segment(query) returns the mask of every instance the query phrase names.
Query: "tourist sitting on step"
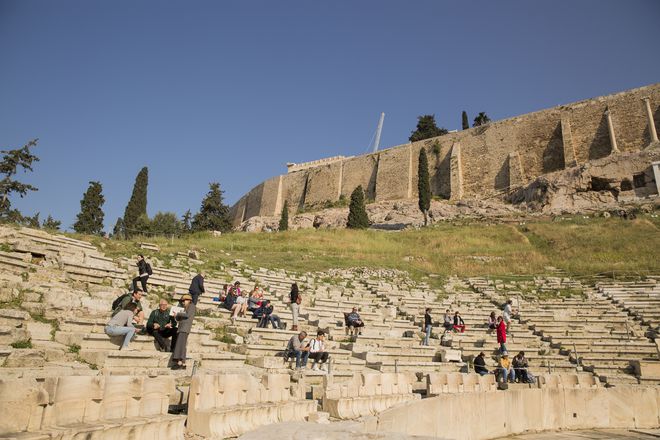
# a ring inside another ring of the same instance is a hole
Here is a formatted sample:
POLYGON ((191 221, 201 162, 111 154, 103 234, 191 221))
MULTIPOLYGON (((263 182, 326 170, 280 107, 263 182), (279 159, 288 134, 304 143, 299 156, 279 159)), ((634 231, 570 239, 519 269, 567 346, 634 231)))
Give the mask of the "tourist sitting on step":
POLYGON ((497 327, 496 331, 497 337, 497 342, 499 345, 499 349, 500 353, 506 352, 506 326, 502 316, 497 317, 497 327))
POLYGON ((445 328, 445 332, 450 331, 452 330, 453 326, 453 319, 451 315, 451 313, 449 309, 447 309, 444 315, 443 320, 443 327, 445 328))
POLYGON ((181 303, 184 311, 176 314, 175 318, 178 324, 177 335, 177 340, 172 355, 173 369, 186 368, 187 346, 188 337, 191 331, 194 318, 196 311, 196 306, 192 302, 192 296, 188 294, 182 296, 181 303))
POLYGON ((476 373, 482 375, 482 376, 488 374, 489 372, 486 366, 485 357, 485 356, 484 352, 481 352, 475 357, 474 362, 474 369, 476 373))
POLYGON ((316 337, 312 339, 308 345, 310 354, 308 358, 313 360, 312 370, 316 371, 319 369, 318 364, 321 364, 321 371, 327 371, 326 364, 328 360, 329 353, 325 351, 324 338, 325 340, 325 331, 319 330, 316 337))
POLYGON ((302 331, 297 335, 292 336, 288 342, 287 347, 284 354, 285 362, 292 357, 296 359, 296 369, 305 369, 308 358, 310 354, 310 346, 305 346, 304 341, 307 336, 306 332, 302 331))
POLYGON ((284 328, 283 327, 281 320, 277 315, 273 314, 274 307, 270 302, 270 300, 265 300, 259 308, 253 312, 253 318, 260 319, 256 327, 263 328, 267 328, 269 322, 272 326, 272 327, 276 329, 284 328))
POLYGON ((191 281, 189 288, 189 294, 191 295, 193 304, 197 304, 199 296, 205 293, 204 282, 204 274, 200 271, 191 281))
POLYGON ((523 383, 534 383, 534 377, 529 370, 529 364, 524 352, 520 351, 513 359, 512 364, 515 372, 515 376, 523 383))
POLYGON ((262 304, 264 295, 262 291, 255 285, 255 287, 251 293, 248 299, 248 311, 253 312, 259 308, 262 304))
POLYGON ((491 334, 497 327, 497 320, 495 312, 491 312, 491 313, 488 318, 487 322, 488 328, 488 333, 491 334))
POLYGON ((137 288, 137 282, 140 281, 143 290, 146 294, 148 292, 147 287, 147 281, 152 272, 150 264, 145 261, 144 256, 140 254, 137 258, 138 276, 133 279, 132 282, 134 292, 137 288))
POLYGON ((177 336, 177 325, 175 317, 171 315, 171 309, 167 300, 161 298, 158 308, 152 311, 147 321, 146 328, 148 334, 154 337, 158 351, 164 352, 168 352, 172 351, 176 344, 177 336))
POLYGON ((133 325, 133 319, 137 309, 137 305, 134 303, 129 303, 120 311, 113 316, 105 327, 105 333, 109 336, 125 336, 122 345, 120 346, 120 350, 129 351, 134 351, 135 349, 129 347, 129 343, 136 333, 136 329, 133 325))
POLYGON ((456 311, 454 315, 453 324, 453 330, 458 331, 461 333, 464 333, 466 327, 464 322, 458 311, 456 311))
POLYGON ((352 312, 344 314, 345 320, 346 330, 346 334, 361 334, 361 330, 364 326, 364 322, 362 321, 360 316, 358 312, 358 308, 353 306, 352 312))
POLYGON ((512 383, 515 382, 516 374, 511 361, 508 356, 508 354, 506 351, 501 354, 499 362, 497 369, 498 375, 498 381, 506 383, 508 381, 512 383))
POLYGON ((131 294, 124 294, 121 299, 113 310, 112 315, 113 317, 121 311, 125 309, 128 304, 132 303, 136 305, 137 312, 134 316, 133 321, 137 326, 142 326, 144 319, 144 313, 143 308, 141 303, 142 293, 139 287, 135 288, 131 294))
POLYGON ((232 308, 232 316, 231 318, 233 322, 237 317, 245 317, 248 307, 248 299, 245 292, 241 292, 236 298, 236 302, 232 308))

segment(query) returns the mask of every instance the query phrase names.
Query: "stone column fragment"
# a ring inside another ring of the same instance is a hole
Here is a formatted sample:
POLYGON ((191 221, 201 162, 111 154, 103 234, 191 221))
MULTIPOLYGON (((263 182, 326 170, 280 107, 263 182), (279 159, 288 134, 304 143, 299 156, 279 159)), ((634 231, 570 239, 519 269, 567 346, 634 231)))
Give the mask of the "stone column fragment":
POLYGON ((614 128, 610 110, 608 106, 605 112, 606 117, 607 119, 609 134, 609 136, 611 144, 611 153, 618 153, 620 152, 617 145, 614 128))
POLYGON ((456 201, 462 199, 463 195, 463 184, 462 165, 461 158, 460 143, 457 142, 453 144, 450 159, 450 200, 456 201))
POLYGON ((654 175, 657 193, 660 195, 660 161, 654 161, 656 162, 652 162, 652 167, 654 175))
POLYGON ((651 137, 651 142, 658 142, 658 137, 655 125, 654 118, 649 97, 644 97, 643 100, 645 104, 645 107, 647 115, 649 130, 651 137))
POLYGON ((565 167, 566 168, 577 166, 577 161, 573 142, 571 129, 570 116, 566 114, 561 114, 561 128, 563 148, 565 167))

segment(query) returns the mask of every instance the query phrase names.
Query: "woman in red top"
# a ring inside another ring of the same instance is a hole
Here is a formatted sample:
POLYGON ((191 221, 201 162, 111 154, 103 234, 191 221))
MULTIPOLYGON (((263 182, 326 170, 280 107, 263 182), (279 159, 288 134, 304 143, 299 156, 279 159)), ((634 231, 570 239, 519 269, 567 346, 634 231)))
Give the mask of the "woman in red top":
POLYGON ((497 341, 500 345, 500 353, 507 351, 505 346, 506 340, 506 325, 501 315, 497 319, 497 341))

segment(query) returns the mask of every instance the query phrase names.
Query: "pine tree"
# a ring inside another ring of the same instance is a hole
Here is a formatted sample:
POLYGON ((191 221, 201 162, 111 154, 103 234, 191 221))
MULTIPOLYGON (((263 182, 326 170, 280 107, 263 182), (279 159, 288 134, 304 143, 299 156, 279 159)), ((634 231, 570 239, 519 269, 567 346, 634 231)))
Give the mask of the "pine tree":
POLYGON ((113 227, 112 237, 116 239, 122 239, 125 237, 123 219, 119 217, 116 222, 114 228, 113 227))
POLYGON ((192 215, 190 209, 188 209, 184 214, 182 217, 182 232, 187 233, 191 232, 192 228, 191 223, 192 219, 192 215))
POLYGON ((420 210, 424 216, 424 225, 428 225, 428 212, 430 207, 431 194, 428 167, 428 160, 424 148, 420 149, 418 168, 418 205, 420 210))
POLYGON ((414 142, 439 136, 449 133, 447 129, 437 127, 434 115, 424 115, 418 117, 418 121, 417 125, 416 130, 412 132, 409 138, 410 142, 414 142))
POLYGON ((463 111, 462 114, 462 129, 465 130, 470 128, 468 117, 466 111, 463 111))
POLYGON ((162 235, 169 237, 174 236, 179 236, 181 233, 183 228, 182 223, 177 217, 175 213, 167 212, 158 212, 153 218, 150 223, 150 230, 153 234, 162 235))
POLYGON ((490 119, 485 112, 480 112, 475 118, 473 123, 473 127, 475 127, 487 124, 491 121, 490 119))
POLYGON ((0 151, 2 158, 0 161, 0 192, 1 197, 0 202, 0 217, 7 219, 12 219, 21 220, 22 217, 19 211, 10 209, 11 205, 8 197, 13 193, 18 194, 21 198, 25 196, 28 191, 37 191, 37 188, 29 184, 25 184, 18 181, 13 178, 20 168, 25 172, 32 171, 32 162, 39 162, 39 158, 31 153, 30 149, 37 145, 38 138, 30 141, 20 149, 0 151))
POLYGON ((209 184, 210 189, 206 196, 202 201, 200 212, 195 215, 192 222, 192 229, 195 231, 210 231, 214 230, 224 232, 231 230, 231 222, 229 216, 229 208, 223 204, 223 191, 220 190, 220 183, 213 182, 209 184))
POLYGON ((347 224, 347 228, 356 229, 365 229, 369 227, 369 219, 366 210, 363 188, 360 184, 352 193, 349 208, 349 212, 347 224))
POLYGON ((285 200, 284 203, 281 213, 281 217, 279 223, 279 228, 278 226, 279 231, 284 231, 288 230, 288 201, 285 200))
POLYGON ((131 197, 126 207, 123 219, 124 230, 126 237, 130 237, 133 234, 146 231, 141 231, 137 226, 138 218, 143 215, 147 215, 147 197, 148 175, 148 167, 143 167, 136 177, 131 197))
POLYGON ((81 207, 81 211, 77 216, 77 220, 73 226, 74 230, 79 233, 99 235, 103 235, 103 224, 104 214, 102 208, 105 201, 102 192, 102 185, 96 181, 91 181, 89 186, 80 203, 81 207))
POLYGON ((61 221, 58 221, 54 219, 50 214, 44 222, 43 221, 42 228, 50 230, 59 231, 61 226, 61 221))

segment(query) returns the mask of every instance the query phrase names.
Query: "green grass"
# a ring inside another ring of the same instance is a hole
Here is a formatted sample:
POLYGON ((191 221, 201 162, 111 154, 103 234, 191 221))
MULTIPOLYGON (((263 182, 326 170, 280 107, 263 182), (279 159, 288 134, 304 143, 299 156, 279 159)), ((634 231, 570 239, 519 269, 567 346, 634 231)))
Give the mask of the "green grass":
MULTIPOLYGON (((551 266, 561 269, 571 276, 587 276, 609 272, 633 274, 660 273, 657 250, 660 245, 659 221, 645 214, 632 222, 615 218, 569 218, 561 221, 541 220, 528 221, 525 225, 478 223, 441 223, 432 227, 394 233, 370 230, 358 231, 345 229, 288 231, 281 233, 235 233, 214 237, 202 232, 176 239, 152 237, 148 240, 159 245, 162 253, 173 253, 190 249, 204 249, 205 269, 215 270, 235 259, 241 259, 253 267, 281 268, 301 272, 323 271, 332 268, 367 267, 407 270, 415 280, 432 273, 445 277, 449 275, 499 277, 505 279, 525 279, 528 275, 548 273, 546 267, 551 266)), ((93 238, 92 242, 105 244, 104 252, 111 257, 134 255, 139 252, 136 242, 93 238)))
POLYGON ((26 339, 28 340, 22 340, 14 342, 10 344, 11 347, 17 349, 31 349, 32 347, 32 343, 30 339, 26 339))
POLYGON ((69 354, 70 353, 78 354, 81 348, 81 346, 77 344, 73 344, 69 346, 68 347, 69 354))

